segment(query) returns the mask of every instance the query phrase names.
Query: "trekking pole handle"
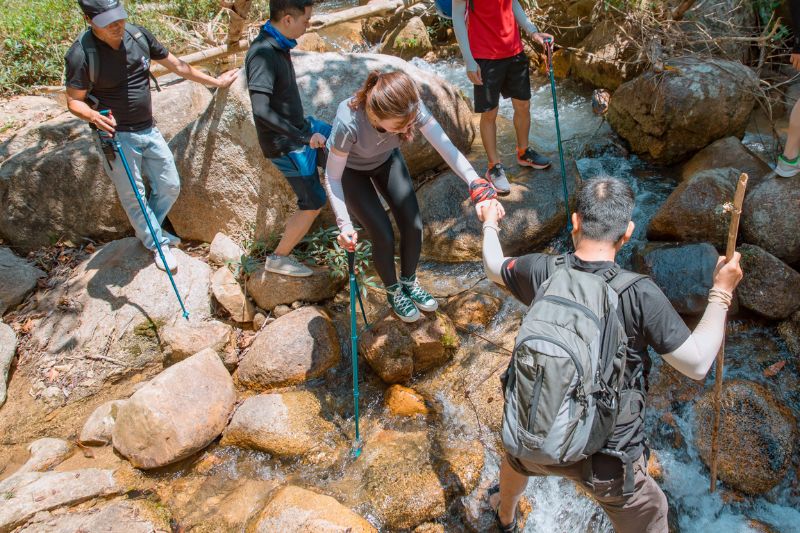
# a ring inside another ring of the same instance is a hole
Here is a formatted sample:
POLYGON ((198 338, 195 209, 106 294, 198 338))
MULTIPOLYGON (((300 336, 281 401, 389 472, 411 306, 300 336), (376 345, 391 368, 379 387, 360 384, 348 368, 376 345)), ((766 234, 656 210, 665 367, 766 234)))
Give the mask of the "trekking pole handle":
POLYGON ((350 274, 354 274, 355 272, 355 253, 350 251, 347 251, 348 265, 348 269, 350 274))

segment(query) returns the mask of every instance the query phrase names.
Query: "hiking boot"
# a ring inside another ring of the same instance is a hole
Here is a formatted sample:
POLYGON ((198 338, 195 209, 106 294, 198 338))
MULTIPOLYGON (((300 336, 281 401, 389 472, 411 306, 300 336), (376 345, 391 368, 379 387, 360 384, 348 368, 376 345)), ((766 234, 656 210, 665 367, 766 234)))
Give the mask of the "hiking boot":
POLYGON ((543 169, 547 168, 551 165, 551 161, 534 150, 529 147, 522 152, 517 151, 517 161, 520 166, 530 167, 536 169, 543 169))
POLYGON ((417 279, 416 274, 408 278, 400 277, 400 281, 403 286, 403 289, 405 293, 414 303, 418 309, 428 312, 435 311, 438 307, 438 303, 428 292, 421 288, 417 279))
POLYGON ((397 283, 386 288, 388 301, 396 315, 403 321, 409 323, 417 321, 421 315, 413 300, 406 294, 402 283, 397 283))
POLYGON ((792 160, 786 159, 782 153, 778 158, 777 164, 775 168, 775 172, 778 176, 785 177, 791 177, 797 175, 800 171, 800 156, 796 157, 792 160))
POLYGON ((265 270, 274 273, 294 277, 307 277, 313 274, 312 270, 299 262, 293 256, 282 256, 271 254, 265 259, 265 270))
POLYGON ((177 272, 178 265, 177 260, 170 249, 168 245, 162 245, 160 248, 166 262, 166 267, 157 249, 153 251, 156 265, 159 270, 166 271, 168 266, 170 272, 174 274, 177 272))
POLYGON ((501 163, 496 163, 495 165, 488 169, 485 175, 485 178, 492 183, 498 195, 506 195, 510 193, 510 185, 503 166, 501 163))

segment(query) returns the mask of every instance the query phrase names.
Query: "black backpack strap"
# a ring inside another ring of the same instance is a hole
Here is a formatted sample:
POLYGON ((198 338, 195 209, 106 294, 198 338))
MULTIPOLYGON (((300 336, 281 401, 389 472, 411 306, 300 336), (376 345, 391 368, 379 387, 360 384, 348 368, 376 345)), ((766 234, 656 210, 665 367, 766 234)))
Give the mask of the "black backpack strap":
MULTIPOLYGON (((125 23, 125 30, 131 37, 138 46, 148 60, 150 59, 150 52, 149 43, 140 28, 130 23, 125 23)), ((148 74, 154 83, 157 91, 160 92, 161 90, 160 86, 155 76, 148 69, 148 74)))
MULTIPOLYGON (((617 294, 620 295, 637 282, 648 277, 647 275, 626 271, 617 271, 608 279, 605 280, 617 294)), ((607 273, 612 271, 614 269, 609 269, 607 273)))
POLYGON ((89 86, 87 90, 87 99, 93 109, 97 108, 99 101, 91 94, 99 76, 99 57, 96 42, 91 30, 91 28, 87 28, 80 36, 78 40, 80 43, 85 55, 87 65, 89 80, 89 86))
POLYGON ((623 466, 624 481, 623 482, 623 497, 629 497, 633 495, 635 491, 635 461, 630 454, 621 451, 605 448, 599 451, 598 453, 618 458, 622 462, 623 466))

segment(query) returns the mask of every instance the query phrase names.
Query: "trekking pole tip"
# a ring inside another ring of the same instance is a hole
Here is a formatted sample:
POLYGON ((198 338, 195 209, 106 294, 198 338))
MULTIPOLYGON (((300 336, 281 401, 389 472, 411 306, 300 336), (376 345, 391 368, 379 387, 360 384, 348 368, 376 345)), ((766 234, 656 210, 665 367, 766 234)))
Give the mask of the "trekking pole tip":
POLYGON ((187 311, 183 311, 183 318, 187 320, 188 322, 189 316, 189 312, 187 311))

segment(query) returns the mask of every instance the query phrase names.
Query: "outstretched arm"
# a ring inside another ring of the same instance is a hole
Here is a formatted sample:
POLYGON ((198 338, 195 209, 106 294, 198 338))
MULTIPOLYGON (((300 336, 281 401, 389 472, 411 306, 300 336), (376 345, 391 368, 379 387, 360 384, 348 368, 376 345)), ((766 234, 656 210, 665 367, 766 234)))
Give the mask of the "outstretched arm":
POLYGON ((215 78, 206 74, 192 66, 170 53, 166 58, 153 61, 161 65, 171 72, 185 79, 203 84, 210 87, 223 88, 229 87, 238 76, 239 69, 230 70, 215 78))
POLYGON ((466 68, 468 77, 472 83, 480 85, 482 81, 479 68, 477 63, 473 57, 470 46, 466 24, 466 0, 453 0, 452 5, 452 18, 454 31, 466 68))
POLYGON ((499 239, 499 226, 500 214, 494 206, 488 206, 484 213, 485 219, 483 226, 483 235, 482 254, 485 273, 488 279, 500 285, 504 285, 501 272, 503 265, 508 258, 505 257, 499 239))

